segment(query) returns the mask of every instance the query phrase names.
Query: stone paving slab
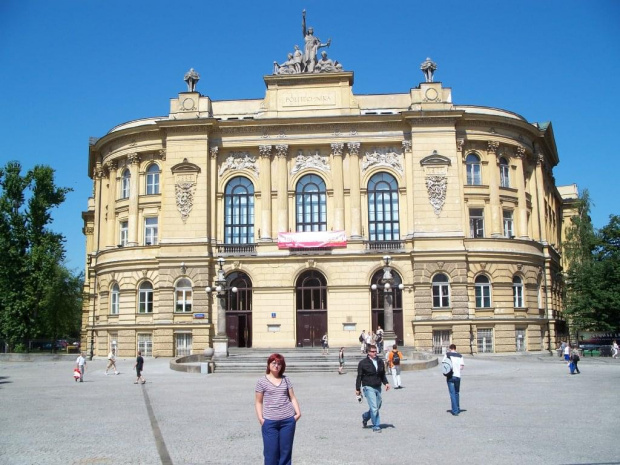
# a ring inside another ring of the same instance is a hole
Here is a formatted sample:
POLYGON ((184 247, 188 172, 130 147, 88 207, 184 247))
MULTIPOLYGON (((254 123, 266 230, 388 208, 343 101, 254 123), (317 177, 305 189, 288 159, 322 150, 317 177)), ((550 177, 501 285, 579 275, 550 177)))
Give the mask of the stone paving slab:
MULTIPOLYGON (((620 463, 620 450, 617 437, 620 414, 618 391, 620 383, 620 360, 581 358, 581 375, 570 375, 564 362, 547 355, 467 357, 462 383, 461 406, 466 411, 456 418, 447 413, 450 403, 445 381, 438 368, 402 373, 403 389, 384 393, 381 415, 383 433, 379 435, 361 427, 361 415, 367 404, 358 404, 354 397, 355 374, 351 371, 341 376, 335 373, 295 373, 290 376, 303 411, 295 439, 293 463, 302 465, 380 463, 392 464, 477 463, 502 464, 565 464, 620 463), (447 446, 458 436, 461 444, 456 453, 447 446)), ((89 361, 84 383, 74 383, 72 376, 74 356, 56 361, 0 362, 0 464, 262 464, 262 441, 253 403, 256 374, 219 374, 203 375, 170 371, 168 359, 146 359, 145 369, 146 385, 134 385, 133 360, 118 360, 121 375, 104 376, 106 360, 89 361)))

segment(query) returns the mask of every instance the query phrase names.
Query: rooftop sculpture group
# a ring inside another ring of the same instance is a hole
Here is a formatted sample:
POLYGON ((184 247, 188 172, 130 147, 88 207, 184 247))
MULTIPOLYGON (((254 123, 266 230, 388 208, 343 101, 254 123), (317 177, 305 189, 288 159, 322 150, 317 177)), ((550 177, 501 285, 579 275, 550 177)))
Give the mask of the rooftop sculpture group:
POLYGON ((342 65, 337 61, 329 59, 325 51, 321 51, 321 59, 317 59, 318 50, 327 47, 329 48, 331 44, 331 39, 328 39, 326 43, 322 43, 320 39, 314 36, 314 31, 312 27, 306 28, 306 11, 302 10, 302 33, 304 37, 305 45, 303 54, 298 45, 294 45, 294 52, 288 54, 288 60, 281 64, 274 61, 274 69, 273 74, 291 74, 314 73, 337 72, 342 71, 342 65))

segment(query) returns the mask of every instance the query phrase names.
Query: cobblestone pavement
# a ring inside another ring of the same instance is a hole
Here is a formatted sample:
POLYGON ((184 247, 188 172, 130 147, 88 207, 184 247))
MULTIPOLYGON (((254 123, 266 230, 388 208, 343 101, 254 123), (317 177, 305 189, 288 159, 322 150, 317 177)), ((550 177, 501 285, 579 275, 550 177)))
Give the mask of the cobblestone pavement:
MULTIPOLYGON (((456 418, 448 413, 450 403, 445 381, 438 368, 402 373, 403 389, 384 392, 381 436, 362 428, 361 415, 367 404, 358 404, 354 396, 354 366, 344 376, 337 375, 337 355, 333 354, 334 374, 292 373, 291 379, 303 410, 295 438, 294 464, 432 464, 436 463, 549 464, 620 463, 620 448, 618 444, 620 360, 583 358, 580 363, 581 375, 570 375, 564 362, 548 355, 500 356, 467 356, 462 380, 461 407, 466 411, 456 418), (461 445, 454 447, 456 437, 461 445)), ((133 360, 119 360, 120 375, 104 376, 105 360, 89 361, 84 383, 75 383, 72 376, 74 356, 54 361, 0 362, 0 464, 262 464, 262 441, 253 406, 256 374, 188 374, 169 370, 169 359, 146 359, 144 374, 148 383, 134 386, 133 360)))

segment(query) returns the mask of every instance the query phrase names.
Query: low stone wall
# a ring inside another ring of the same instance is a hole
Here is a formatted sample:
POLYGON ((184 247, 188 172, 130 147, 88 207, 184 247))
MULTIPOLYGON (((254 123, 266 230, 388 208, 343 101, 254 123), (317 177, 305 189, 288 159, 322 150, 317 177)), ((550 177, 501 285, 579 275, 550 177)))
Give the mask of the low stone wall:
POLYGON ((208 372, 212 373, 214 368, 213 366, 213 362, 208 359, 203 355, 196 354, 178 358, 170 360, 170 369, 176 371, 192 373, 201 373, 201 366, 204 362, 208 364, 208 372))
POLYGON ((59 353, 55 354, 39 353, 0 353, 0 362, 31 362, 35 361, 39 362, 46 361, 59 361, 70 360, 75 361, 78 356, 75 354, 71 354, 59 353))
POLYGON ((405 359, 401 363, 401 371, 410 371, 428 369, 439 365, 439 356, 435 354, 424 353, 418 352, 409 351, 405 351, 403 355, 405 359))

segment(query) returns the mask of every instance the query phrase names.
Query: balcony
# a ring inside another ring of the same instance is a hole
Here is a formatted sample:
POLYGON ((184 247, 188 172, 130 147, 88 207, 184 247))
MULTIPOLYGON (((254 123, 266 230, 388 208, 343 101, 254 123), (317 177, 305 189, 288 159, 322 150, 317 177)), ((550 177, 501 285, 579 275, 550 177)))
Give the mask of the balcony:
POLYGON ((405 247, 404 245, 404 241, 399 240, 395 241, 365 241, 365 246, 367 251, 404 251, 405 247))
POLYGON ((218 244, 217 247, 218 254, 233 256, 256 256, 256 243, 248 243, 246 244, 218 244))

